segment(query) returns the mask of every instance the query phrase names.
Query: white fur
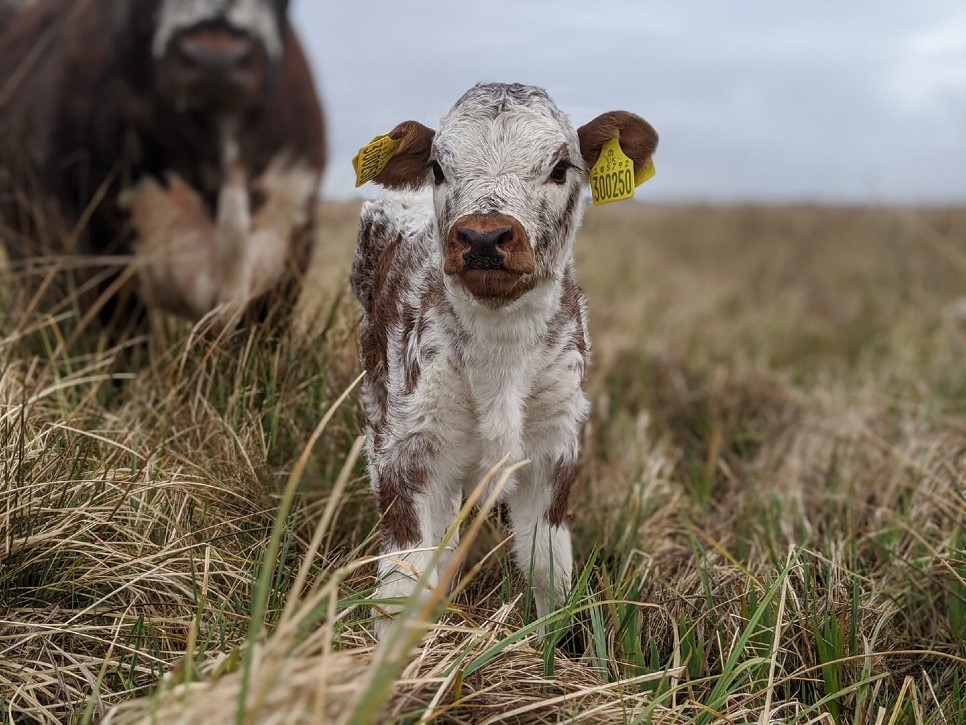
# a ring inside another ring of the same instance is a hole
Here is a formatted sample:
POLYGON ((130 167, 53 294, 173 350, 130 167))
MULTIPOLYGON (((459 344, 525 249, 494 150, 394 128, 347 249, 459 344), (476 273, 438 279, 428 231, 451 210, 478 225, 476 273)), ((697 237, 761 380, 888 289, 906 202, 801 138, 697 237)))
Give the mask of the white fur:
POLYGON ((232 27, 250 34, 262 42, 269 57, 274 59, 280 57, 282 50, 281 32, 272 7, 266 0, 163 0, 158 13, 157 26, 152 45, 152 52, 157 59, 163 56, 171 39, 179 32, 207 20, 223 17, 232 27))

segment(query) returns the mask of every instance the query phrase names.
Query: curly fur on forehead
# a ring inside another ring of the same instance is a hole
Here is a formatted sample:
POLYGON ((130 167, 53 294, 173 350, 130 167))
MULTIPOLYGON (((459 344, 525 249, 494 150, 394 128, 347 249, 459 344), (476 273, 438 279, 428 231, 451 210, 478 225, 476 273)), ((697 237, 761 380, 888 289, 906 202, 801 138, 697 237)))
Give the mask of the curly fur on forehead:
POLYGON ((282 47, 281 31, 273 3, 268 0, 163 0, 158 11, 157 26, 152 45, 152 51, 155 57, 162 57, 171 39, 180 32, 206 22, 220 20, 226 22, 232 27, 249 34, 262 43, 268 56, 275 59, 281 55, 282 47))
POLYGON ((566 115, 561 112, 544 88, 516 83, 480 83, 468 90, 457 100, 447 117, 454 115, 461 110, 470 109, 488 116, 492 120, 502 113, 515 109, 521 109, 538 112, 545 112, 553 118, 562 122, 568 122, 566 115))
POLYGON ((565 145, 575 161, 579 161, 579 143, 576 130, 567 115, 560 110, 544 89, 526 84, 477 84, 464 94, 441 120, 433 145, 436 158, 453 166, 465 166, 493 174, 510 173, 533 177, 560 156, 561 147, 565 145))

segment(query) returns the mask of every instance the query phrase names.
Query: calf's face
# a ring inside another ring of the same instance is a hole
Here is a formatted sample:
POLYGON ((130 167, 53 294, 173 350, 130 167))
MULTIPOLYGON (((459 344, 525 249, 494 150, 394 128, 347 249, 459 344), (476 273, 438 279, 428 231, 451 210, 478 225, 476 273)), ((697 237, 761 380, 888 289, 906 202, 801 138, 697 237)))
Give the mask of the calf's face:
POLYGON ((399 125, 388 135, 402 143, 375 181, 389 188, 433 186, 436 222, 444 273, 473 297, 494 307, 505 303, 563 272, 581 216, 580 197, 587 183, 589 169, 597 160, 603 143, 617 137, 623 150, 637 164, 643 165, 657 146, 657 133, 640 117, 621 111, 604 114, 578 130, 542 89, 514 84, 481 84, 468 91, 442 120, 437 132, 411 120, 399 125))
POLYGON ((283 31, 288 3, 281 0, 161 0, 157 6, 151 50, 156 67, 159 90, 180 111, 204 111, 222 115, 239 114, 255 104, 279 62, 283 51, 283 31))

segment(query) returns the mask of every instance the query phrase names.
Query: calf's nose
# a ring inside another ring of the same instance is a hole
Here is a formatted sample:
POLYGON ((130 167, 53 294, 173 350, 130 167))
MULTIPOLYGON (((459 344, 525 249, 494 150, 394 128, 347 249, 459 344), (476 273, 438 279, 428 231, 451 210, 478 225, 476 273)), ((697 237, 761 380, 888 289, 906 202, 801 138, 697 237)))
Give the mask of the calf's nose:
POLYGON ((464 226, 457 229, 457 235, 460 241, 467 245, 463 255, 464 268, 469 269, 502 269, 505 264, 505 255, 499 246, 510 244, 514 238, 514 230, 509 226, 502 226, 481 231, 468 226, 464 226))

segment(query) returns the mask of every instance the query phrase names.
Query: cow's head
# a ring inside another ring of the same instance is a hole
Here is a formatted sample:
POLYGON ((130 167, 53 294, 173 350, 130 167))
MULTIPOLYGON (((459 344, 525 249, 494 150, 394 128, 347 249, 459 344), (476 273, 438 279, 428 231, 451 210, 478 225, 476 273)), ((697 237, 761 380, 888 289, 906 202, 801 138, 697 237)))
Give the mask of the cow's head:
POLYGON ((597 160, 604 143, 615 137, 638 169, 650 158, 658 143, 655 130, 639 116, 623 111, 605 113, 577 130, 543 89, 516 84, 480 84, 468 91, 442 120, 437 132, 411 120, 399 125, 388 135, 402 143, 375 181, 388 188, 413 188, 432 183, 438 235, 447 283, 492 306, 511 301, 542 282, 557 278, 563 273, 582 214, 581 196, 588 182, 588 171, 597 160))
POLYGON ((160 92, 180 110, 225 113, 243 112, 255 102, 281 60, 288 0, 157 0, 150 49, 154 60, 160 92))

